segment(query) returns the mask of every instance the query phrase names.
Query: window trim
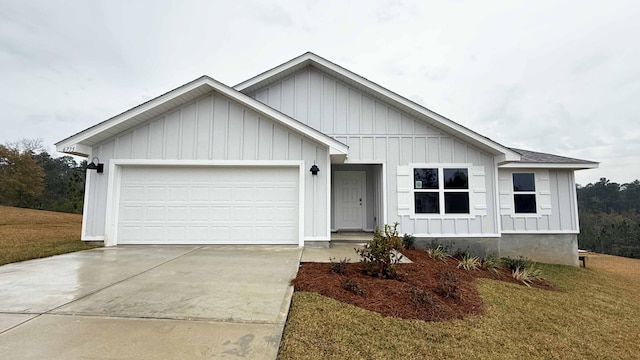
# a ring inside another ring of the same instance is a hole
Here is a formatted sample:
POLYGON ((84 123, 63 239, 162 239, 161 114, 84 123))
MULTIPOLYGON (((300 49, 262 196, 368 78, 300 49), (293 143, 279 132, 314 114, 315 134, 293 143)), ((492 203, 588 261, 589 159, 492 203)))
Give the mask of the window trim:
POLYGON ((440 163, 436 164, 409 164, 411 181, 410 194, 411 207, 410 210, 410 218, 414 219, 427 218, 475 218, 474 209, 472 202, 472 189, 471 182, 473 165, 466 163, 449 163, 445 164, 440 163), (438 193, 439 209, 439 213, 417 213, 415 210, 415 192, 438 193), (436 169, 438 172, 438 189, 416 189, 415 184, 414 173, 415 169, 436 169), (444 189, 444 169, 465 169, 467 172, 467 189, 444 189), (445 198, 445 193, 467 193, 469 213, 446 213, 445 198))
POLYGON ((512 217, 541 217, 539 206, 538 191, 537 181, 538 181, 536 172, 532 171, 515 171, 511 173, 511 196, 513 203, 513 208, 512 217), (535 203, 535 212, 516 212, 516 195, 534 195, 535 203), (533 179, 534 191, 520 191, 515 190, 514 179, 515 174, 529 174, 533 175, 533 179))

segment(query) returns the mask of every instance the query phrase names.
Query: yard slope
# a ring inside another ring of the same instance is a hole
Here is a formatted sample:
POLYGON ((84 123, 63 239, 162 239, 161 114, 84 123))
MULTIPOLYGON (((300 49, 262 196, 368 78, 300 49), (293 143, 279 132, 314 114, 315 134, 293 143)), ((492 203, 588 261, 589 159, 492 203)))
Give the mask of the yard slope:
POLYGON ((0 265, 37 258, 45 257, 92 248, 99 245, 85 243, 80 240, 82 215, 0 206, 0 265))

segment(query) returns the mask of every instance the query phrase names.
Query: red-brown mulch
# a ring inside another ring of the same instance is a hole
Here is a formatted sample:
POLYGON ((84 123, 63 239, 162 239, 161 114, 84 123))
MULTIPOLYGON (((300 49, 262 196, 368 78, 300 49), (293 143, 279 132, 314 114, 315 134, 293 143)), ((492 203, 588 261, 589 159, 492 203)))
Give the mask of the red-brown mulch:
MULTIPOLYGON (((513 278, 509 270, 502 269, 496 273, 483 269, 472 271, 457 268, 458 260, 450 258, 445 262, 433 259, 423 250, 403 250, 403 255, 412 260, 412 264, 396 264, 398 276, 396 279, 381 279, 361 274, 361 263, 352 263, 344 265, 347 272, 343 275, 330 271, 330 263, 302 263, 296 278, 291 281, 296 291, 304 291, 315 292, 328 297, 388 316, 429 321, 442 321, 461 319, 465 316, 483 313, 483 303, 478 293, 475 282, 477 278, 489 278, 514 283, 523 284, 513 278)), ((530 286, 550 290, 555 290, 552 284, 544 281, 536 281, 530 286)))

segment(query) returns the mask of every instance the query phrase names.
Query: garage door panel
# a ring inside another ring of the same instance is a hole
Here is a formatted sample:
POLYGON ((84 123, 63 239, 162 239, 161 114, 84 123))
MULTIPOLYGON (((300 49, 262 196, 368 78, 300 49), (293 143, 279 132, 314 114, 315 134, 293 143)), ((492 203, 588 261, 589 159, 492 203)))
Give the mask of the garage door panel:
POLYGON ((146 243, 151 244, 173 243, 196 244, 298 244, 298 168, 287 167, 161 167, 149 167, 123 168, 119 203, 118 242, 122 244, 146 243))

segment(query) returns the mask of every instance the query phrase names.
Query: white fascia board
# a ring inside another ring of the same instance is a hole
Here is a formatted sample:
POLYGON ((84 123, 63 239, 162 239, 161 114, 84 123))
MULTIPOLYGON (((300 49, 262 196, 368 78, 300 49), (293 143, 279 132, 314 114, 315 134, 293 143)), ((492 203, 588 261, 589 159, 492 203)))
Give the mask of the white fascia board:
POLYGON ((168 101, 185 94, 204 85, 207 85, 217 92, 226 96, 272 119, 301 134, 329 147, 331 154, 348 154, 348 146, 290 117, 271 108, 266 105, 239 92, 207 76, 204 76, 193 81, 121 114, 61 141, 56 144, 56 148, 62 152, 66 149, 73 153, 73 147, 83 146, 88 149, 82 142, 104 131, 106 131, 128 120, 168 101))
POLYGON ((366 88, 371 90, 416 112, 420 113, 437 121, 446 127, 468 139, 472 140, 485 146, 504 156, 504 161, 516 161, 520 160, 520 154, 463 126, 411 101, 344 68, 312 53, 308 52, 302 55, 235 86, 234 89, 242 91, 263 81, 279 73, 287 70, 306 62, 311 62, 323 67, 355 82, 366 88))
POLYGON ((524 169, 563 169, 581 170, 586 169, 594 169, 599 167, 599 163, 526 163, 519 162, 515 163, 508 163, 499 165, 499 168, 524 169))
POLYGON ((62 144, 56 146, 56 151, 62 153, 69 154, 82 157, 87 157, 91 154, 92 148, 89 146, 83 144, 75 143, 73 144, 62 144))
POLYGON ((91 127, 81 132, 71 136, 55 144, 58 149, 63 149, 68 146, 76 144, 80 144, 87 139, 126 121, 131 118, 141 114, 159 105, 195 89, 207 82, 208 77, 202 77, 193 81, 138 106, 116 116, 91 127))

